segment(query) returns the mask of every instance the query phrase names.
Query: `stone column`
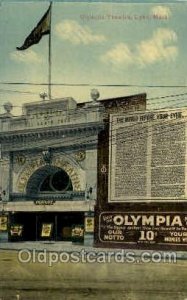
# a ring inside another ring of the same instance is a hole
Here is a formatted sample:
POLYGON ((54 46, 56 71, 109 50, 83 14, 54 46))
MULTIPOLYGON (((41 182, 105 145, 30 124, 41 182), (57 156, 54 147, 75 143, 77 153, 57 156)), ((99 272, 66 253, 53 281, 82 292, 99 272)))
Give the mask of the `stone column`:
POLYGON ((8 240, 8 222, 7 225, 7 229, 5 229, 3 223, 4 223, 4 219, 7 218, 8 220, 9 216, 8 213, 6 211, 6 205, 9 199, 9 186, 10 166, 10 158, 8 152, 6 155, 2 155, 1 153, 0 164, 0 185, 1 199, 0 218, 0 242, 7 242, 8 240))
POLYGON ((6 153, 8 154, 4 154, 0 162, 0 181, 2 197, 2 201, 6 202, 9 201, 10 187, 11 169, 11 157, 10 153, 6 153))

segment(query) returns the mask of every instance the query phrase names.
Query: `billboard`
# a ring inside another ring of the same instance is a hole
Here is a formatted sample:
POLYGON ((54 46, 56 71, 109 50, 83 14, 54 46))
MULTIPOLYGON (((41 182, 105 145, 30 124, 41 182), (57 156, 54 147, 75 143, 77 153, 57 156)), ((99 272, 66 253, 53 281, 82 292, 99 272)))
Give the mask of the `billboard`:
POLYGON ((99 242, 108 245, 112 243, 116 245, 116 247, 123 243, 123 248, 127 245, 139 245, 139 247, 148 248, 151 246, 167 246, 176 245, 187 246, 187 212, 179 213, 181 212, 157 212, 153 211, 135 212, 134 211, 128 212, 117 211, 115 212, 101 212, 99 216, 99 242))
POLYGON ((187 197, 187 180, 186 176, 187 172, 186 123, 187 110, 181 109, 175 109, 177 110, 145 112, 136 112, 132 114, 125 115, 116 114, 110 115, 109 144, 109 164, 108 203, 142 202, 186 201, 187 197))

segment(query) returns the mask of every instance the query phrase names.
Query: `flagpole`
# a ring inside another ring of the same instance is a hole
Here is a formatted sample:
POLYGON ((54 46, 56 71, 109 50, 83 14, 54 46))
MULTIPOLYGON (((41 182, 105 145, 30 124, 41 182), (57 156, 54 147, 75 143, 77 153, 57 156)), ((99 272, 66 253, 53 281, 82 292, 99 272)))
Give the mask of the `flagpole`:
POLYGON ((50 3, 50 22, 49 29, 50 27, 49 38, 48 55, 48 95, 50 101, 51 99, 51 62, 52 64, 51 59, 51 26, 52 10, 52 0, 50 3))

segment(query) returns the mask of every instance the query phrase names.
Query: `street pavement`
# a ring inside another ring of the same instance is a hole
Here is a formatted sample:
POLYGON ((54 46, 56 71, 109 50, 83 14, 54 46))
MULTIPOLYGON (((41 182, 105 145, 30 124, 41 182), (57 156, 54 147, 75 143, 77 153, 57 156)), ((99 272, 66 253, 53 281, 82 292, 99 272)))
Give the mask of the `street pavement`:
POLYGON ((27 243, 0 243, 0 300, 7 300, 11 299, 22 300, 46 299, 55 300, 61 299, 72 300, 92 299, 131 300, 187 300, 187 261, 183 255, 175 261, 164 261, 163 259, 159 262, 152 261, 145 263, 141 261, 141 253, 136 251, 136 259, 133 261, 115 261, 114 255, 110 261, 80 262, 75 262, 62 260, 58 260, 49 266, 49 260, 43 260, 44 256, 38 257, 46 249, 45 255, 49 258, 50 253, 55 252, 58 258, 62 252, 66 252, 70 254, 75 252, 80 254, 84 249, 85 253, 97 252, 98 257, 101 251, 108 253, 115 250, 111 249, 99 249, 66 243, 39 242, 35 243, 25 242, 27 243), (22 255, 23 262, 20 261, 19 253, 25 249, 26 256, 22 255), (28 257, 28 253, 31 253, 30 259, 26 261, 28 257))
MULTIPOLYGON (((122 249, 98 248, 92 246, 88 246, 81 244, 69 242, 65 242, 41 241, 35 241, 33 242, 0 242, 0 250, 16 250, 27 249, 32 251, 34 249, 37 251, 42 251, 46 248, 46 251, 52 251, 59 252, 64 251, 69 253, 70 252, 76 251, 81 252, 79 251, 83 250, 88 253, 91 251, 92 252, 105 252, 106 254, 109 252, 118 252, 122 249)), ((187 251, 179 251, 175 252, 177 259, 186 259, 187 261, 187 251)), ((129 249, 125 251, 133 252, 135 256, 141 256, 141 254, 145 252, 145 251, 145 250, 139 250, 133 249, 134 250, 129 249)), ((147 252, 152 253, 156 252, 153 250, 146 250, 146 253, 147 252)), ((162 256, 164 255, 165 251, 158 251, 162 256)))

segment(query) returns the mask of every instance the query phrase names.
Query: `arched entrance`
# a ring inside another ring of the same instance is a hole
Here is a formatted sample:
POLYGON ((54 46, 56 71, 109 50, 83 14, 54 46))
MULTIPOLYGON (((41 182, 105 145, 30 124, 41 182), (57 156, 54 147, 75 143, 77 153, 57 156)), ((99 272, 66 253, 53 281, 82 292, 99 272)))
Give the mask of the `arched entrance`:
MULTIPOLYGON (((76 212, 70 211, 66 212, 54 211, 54 208, 51 212, 49 208, 46 211, 44 206, 44 211, 36 212, 37 211, 29 212, 20 212, 12 214, 11 219, 11 223, 21 225, 23 228, 23 235, 19 238, 25 241, 36 240, 72 241, 72 230, 73 226, 83 226, 84 222, 84 212, 76 212)), ((64 168, 57 166, 47 164, 36 169, 29 177, 26 184, 25 191, 28 201, 33 201, 43 199, 51 199, 55 201, 65 201, 62 195, 67 195, 73 193, 75 188, 76 193, 76 183, 74 173, 69 172, 64 168)))

